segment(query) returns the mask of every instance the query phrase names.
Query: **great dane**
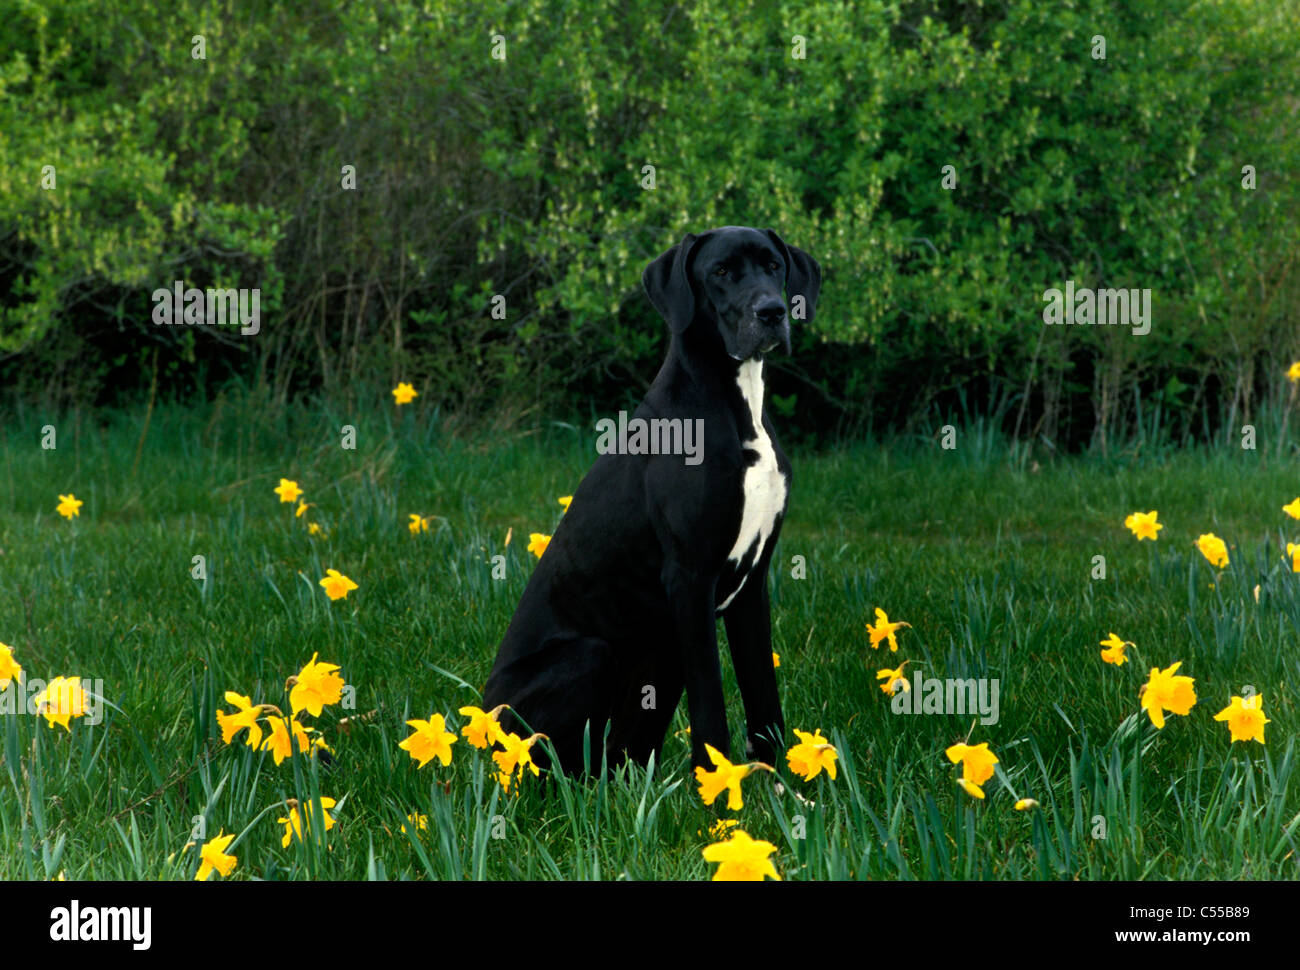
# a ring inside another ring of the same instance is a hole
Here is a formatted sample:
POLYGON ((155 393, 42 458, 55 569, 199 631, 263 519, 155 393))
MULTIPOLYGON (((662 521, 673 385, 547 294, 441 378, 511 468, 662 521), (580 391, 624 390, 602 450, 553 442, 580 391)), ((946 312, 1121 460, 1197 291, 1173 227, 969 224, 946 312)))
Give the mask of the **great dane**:
POLYGON ((769 230, 730 226, 686 236, 644 270, 643 287, 672 332, 666 360, 633 417, 662 430, 686 427, 703 429, 702 449, 689 457, 634 445, 601 455, 580 484, 527 585, 502 642, 484 693, 485 708, 507 703, 517 718, 502 714, 506 729, 518 729, 518 720, 549 737, 564 771, 599 770, 603 754, 611 766, 628 757, 644 764, 653 752, 657 761, 683 689, 687 695, 694 765, 709 765, 705 743, 730 756, 717 636, 717 617, 723 618, 746 718, 748 755, 771 764, 784 746, 784 723, 773 667, 767 571, 785 514, 791 472, 764 407, 764 355, 790 344, 790 320, 781 290, 788 292, 796 320, 811 320, 820 288, 820 267, 814 259, 769 230), (584 731, 589 732, 589 763, 584 763, 584 731))

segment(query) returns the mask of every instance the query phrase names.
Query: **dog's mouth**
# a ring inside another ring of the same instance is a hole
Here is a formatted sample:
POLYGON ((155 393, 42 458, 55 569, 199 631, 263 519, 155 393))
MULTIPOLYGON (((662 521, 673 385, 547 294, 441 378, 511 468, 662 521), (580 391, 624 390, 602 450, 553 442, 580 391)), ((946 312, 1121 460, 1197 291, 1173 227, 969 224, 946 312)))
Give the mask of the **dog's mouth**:
POLYGON ((759 346, 760 353, 769 354, 780 346, 788 357, 791 353, 791 336, 789 326, 784 324, 759 346))
POLYGON ((728 351, 728 356, 737 362, 742 363, 749 361, 762 361, 765 355, 770 353, 781 344, 777 341, 759 346, 747 355, 740 354, 728 351))
POLYGON ((750 360, 761 360, 763 356, 783 347, 787 355, 791 352, 791 336, 788 324, 784 321, 778 324, 765 323, 758 319, 753 319, 741 325, 735 338, 727 342, 732 345, 727 348, 728 356, 739 362, 750 360))
MULTIPOLYGON (((779 339, 774 339, 759 345, 747 355, 739 354, 728 350, 728 355, 734 360, 742 363, 746 361, 761 361, 764 357, 783 345, 783 341, 779 339)), ((787 340, 784 345, 788 354, 790 348, 787 340)))

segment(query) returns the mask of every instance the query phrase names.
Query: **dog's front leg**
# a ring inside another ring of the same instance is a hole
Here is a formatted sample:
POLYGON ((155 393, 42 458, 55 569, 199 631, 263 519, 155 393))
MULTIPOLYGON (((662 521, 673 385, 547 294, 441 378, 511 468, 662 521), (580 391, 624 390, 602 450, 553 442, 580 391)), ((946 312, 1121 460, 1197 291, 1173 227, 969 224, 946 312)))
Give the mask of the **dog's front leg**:
POLYGON ((663 581, 672 611, 678 644, 681 650, 691 730, 693 765, 713 768, 705 748, 707 743, 729 758, 730 749, 718 647, 713 585, 682 565, 670 564, 664 568, 663 581))
POLYGON ((769 598, 765 570, 751 575, 726 612, 724 618, 732 661, 745 710, 747 733, 747 756, 774 766, 785 742, 785 729, 773 665, 769 598))

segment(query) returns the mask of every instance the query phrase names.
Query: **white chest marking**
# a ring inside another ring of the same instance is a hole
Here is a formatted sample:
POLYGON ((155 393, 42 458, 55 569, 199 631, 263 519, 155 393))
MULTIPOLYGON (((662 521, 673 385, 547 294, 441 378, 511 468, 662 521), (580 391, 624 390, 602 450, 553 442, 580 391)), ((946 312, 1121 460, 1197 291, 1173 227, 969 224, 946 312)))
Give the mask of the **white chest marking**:
MULTIPOLYGON (((777 516, 784 510, 787 494, 786 481, 778 466, 774 449, 762 421, 763 392, 762 363, 758 361, 745 361, 739 369, 738 384, 742 395, 749 408, 755 433, 755 438, 742 444, 745 449, 757 452, 758 460, 746 468, 743 481, 743 508, 739 532, 728 557, 729 561, 739 565, 752 546, 757 543, 751 563, 759 559, 773 531, 777 516)), ((744 585, 744 577, 737 588, 717 609, 725 609, 744 585)))

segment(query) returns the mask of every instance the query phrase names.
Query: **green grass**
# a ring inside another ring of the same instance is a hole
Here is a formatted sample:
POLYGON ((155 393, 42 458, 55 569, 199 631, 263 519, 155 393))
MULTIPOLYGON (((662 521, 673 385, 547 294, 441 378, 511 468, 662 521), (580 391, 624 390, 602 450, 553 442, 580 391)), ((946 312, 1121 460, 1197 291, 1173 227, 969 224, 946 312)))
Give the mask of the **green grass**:
MULTIPOLYGON (((525 549, 529 532, 550 532, 592 457, 594 432, 555 423, 534 435, 453 436, 434 414, 377 405, 365 414, 244 407, 73 415, 12 414, 0 436, 0 636, 32 679, 69 674, 104 682, 103 722, 73 721, 71 732, 26 715, 0 715, 0 879, 191 879, 199 861, 183 848, 200 818, 208 834, 237 833, 235 879, 445 878, 707 879, 708 826, 733 812, 703 806, 689 769, 683 705, 659 765, 587 782, 525 783, 521 796, 502 796, 485 753, 458 742, 451 766, 419 769, 397 743, 409 733, 404 721, 473 704, 534 561, 525 549), (336 753, 331 767, 222 744, 214 715, 227 689, 285 707, 284 680, 318 652, 355 686, 355 709, 330 708, 315 722, 336 753), (331 831, 282 848, 284 799, 337 798, 331 831), (298 481, 315 507, 301 520, 271 492, 281 476, 298 481), (334 566, 360 585, 347 599, 330 603, 317 583, 334 566), (85 500, 74 522, 54 514, 60 492, 85 500), (426 832, 400 834, 408 812, 428 815, 426 832), (427 535, 407 532, 409 514, 436 516, 427 535), (506 555, 507 578, 493 581, 489 556, 506 555), (357 427, 356 451, 339 447, 343 424, 357 427), (56 426, 57 449, 39 448, 44 424, 56 426), (206 557, 207 581, 191 578, 195 555, 206 557), (340 716, 377 714, 343 732, 340 716), (308 518, 329 536, 308 537, 308 518)), ((1300 492, 1296 461, 1233 449, 1062 459, 1039 466, 977 427, 946 452, 925 441, 853 446, 814 455, 792 446, 796 479, 771 582, 779 681, 788 728, 821 729, 840 750, 840 777, 809 782, 757 773, 744 782, 743 829, 774 844, 782 878, 1177 879, 1295 878, 1300 870, 1300 791, 1294 745, 1300 658, 1300 581, 1280 555, 1300 528, 1279 509, 1300 492), (1000 720, 984 727, 961 715, 895 716, 874 674, 905 659, 928 676, 999 679, 1000 720), (1148 668, 1178 662, 1196 682, 1198 705, 1157 732, 1137 704, 1148 668), (966 737, 989 744, 1001 761, 981 803, 964 794, 943 750, 966 737), (1235 743, 1212 717, 1248 684, 1264 694, 1268 744, 1235 743), (876 605, 907 622, 897 655, 869 650, 864 629, 876 605), (1138 543, 1121 525, 1127 513, 1155 508, 1165 526, 1158 543, 1138 543), (1209 530, 1228 540, 1232 562, 1219 578, 1191 542, 1209 530), (1124 668, 1102 664, 1098 642, 1113 630, 1138 647, 1124 668), (792 556, 805 556, 807 578, 791 578, 792 556), (1016 813, 1015 798, 1035 797, 1041 808, 1016 813), (1096 555, 1105 556, 1106 579, 1090 578, 1096 555)), ((739 698, 725 660, 734 750, 744 750, 739 698)))

